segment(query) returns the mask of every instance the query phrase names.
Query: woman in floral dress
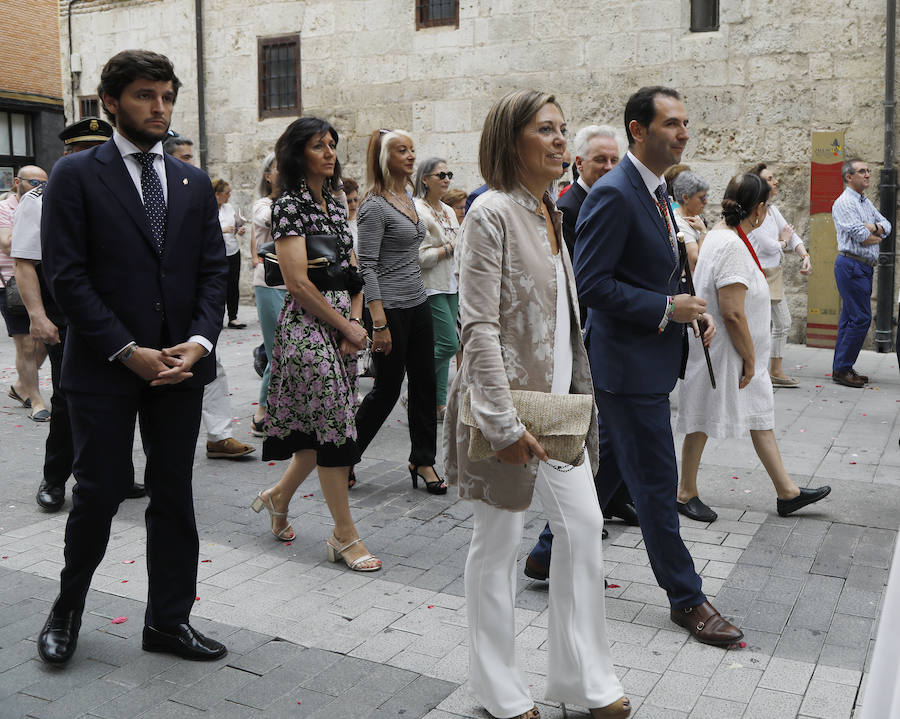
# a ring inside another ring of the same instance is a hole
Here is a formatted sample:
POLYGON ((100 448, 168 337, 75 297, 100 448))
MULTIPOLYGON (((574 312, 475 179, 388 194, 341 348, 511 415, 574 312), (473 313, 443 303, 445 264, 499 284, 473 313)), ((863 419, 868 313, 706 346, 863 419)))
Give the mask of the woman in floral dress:
POLYGON ((273 204, 272 235, 288 292, 275 334, 262 459, 292 459, 278 484, 259 493, 252 506, 255 511, 269 510, 272 533, 281 540, 293 540, 294 532, 287 520, 287 510, 292 496, 313 469, 317 469, 321 488, 335 524, 333 536, 327 540, 328 558, 334 562, 343 560, 354 571, 376 571, 382 567, 361 542, 351 516, 348 501, 348 469, 360 459, 355 421, 357 389, 356 353, 366 347, 367 335, 361 325, 362 283, 356 267, 346 210, 332 195, 341 173, 336 151, 338 134, 328 122, 315 118, 301 118, 293 122, 276 143, 275 151, 283 193, 273 204), (307 269, 307 239, 317 235, 328 236, 336 248, 341 271, 322 280, 307 269))

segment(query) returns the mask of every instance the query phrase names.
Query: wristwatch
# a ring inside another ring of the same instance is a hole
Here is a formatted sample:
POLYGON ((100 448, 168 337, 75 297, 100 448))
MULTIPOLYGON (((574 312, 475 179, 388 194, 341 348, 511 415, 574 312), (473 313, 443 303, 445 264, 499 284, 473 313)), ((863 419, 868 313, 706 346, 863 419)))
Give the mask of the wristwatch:
POLYGON ((119 354, 118 359, 119 361, 124 363, 128 361, 132 356, 137 348, 137 343, 133 342, 128 346, 119 354))

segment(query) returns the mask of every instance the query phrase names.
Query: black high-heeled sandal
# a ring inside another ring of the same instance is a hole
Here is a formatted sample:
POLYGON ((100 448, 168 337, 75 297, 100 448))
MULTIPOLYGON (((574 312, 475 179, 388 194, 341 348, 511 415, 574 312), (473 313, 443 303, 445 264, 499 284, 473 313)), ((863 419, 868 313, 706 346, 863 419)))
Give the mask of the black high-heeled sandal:
POLYGON ((447 486, 441 478, 430 482, 422 475, 417 472, 418 467, 409 467, 413 488, 417 490, 418 482, 420 478, 424 481, 427 492, 436 495, 444 495, 447 491, 447 486))
POLYGON ((348 490, 356 486, 357 482, 353 466, 349 469, 348 480, 348 490))

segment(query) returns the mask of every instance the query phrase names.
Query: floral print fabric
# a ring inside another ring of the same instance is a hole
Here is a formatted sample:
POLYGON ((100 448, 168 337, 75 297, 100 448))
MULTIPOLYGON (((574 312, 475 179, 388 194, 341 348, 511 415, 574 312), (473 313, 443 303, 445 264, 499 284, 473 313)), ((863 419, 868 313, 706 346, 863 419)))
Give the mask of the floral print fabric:
MULTIPOLYGON (((315 436, 317 444, 339 446, 356 439, 355 413, 357 401, 357 362, 355 354, 345 357, 340 352, 341 333, 306 310, 288 292, 275 333, 266 421, 266 437, 285 439, 294 432, 315 436)), ((272 235, 275 240, 293 236, 304 237, 315 234, 332 234, 337 236, 342 268, 349 267, 352 250, 352 238, 347 222, 347 211, 327 193, 323 192, 327 213, 314 200, 305 186, 299 190, 286 192, 274 202, 272 216, 272 235)), ((344 318, 350 318, 350 294, 345 290, 327 290, 321 294, 344 318)))

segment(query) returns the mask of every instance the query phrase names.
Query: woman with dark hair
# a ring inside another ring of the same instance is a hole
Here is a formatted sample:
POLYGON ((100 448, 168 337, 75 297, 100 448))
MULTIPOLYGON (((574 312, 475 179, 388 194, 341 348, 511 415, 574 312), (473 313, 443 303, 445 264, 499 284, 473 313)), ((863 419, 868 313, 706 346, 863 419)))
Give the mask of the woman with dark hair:
POLYGON ((436 451, 436 397, 432 319, 417 253, 426 235, 425 224, 408 192, 415 161, 414 144, 409 134, 401 130, 375 130, 370 138, 367 150, 367 191, 358 214, 359 261, 365 280, 365 298, 373 320, 372 345, 375 380, 373 388, 362 401, 356 416, 359 449, 363 453, 397 402, 405 373, 408 378, 409 398, 407 407, 411 445, 408 466, 414 489, 423 479, 428 493, 445 494, 448 488, 434 470, 436 451))
POLYGON ((345 208, 331 195, 341 176, 336 150, 339 135, 326 120, 307 117, 293 121, 276 143, 275 152, 282 193, 274 202, 272 213, 272 235, 288 292, 275 334, 262 460, 291 459, 289 467, 275 487, 259 492, 252 506, 255 511, 269 510, 272 533, 281 540, 293 540, 294 532, 287 520, 288 505, 298 487, 315 468, 335 527, 327 546, 330 562, 344 561, 351 570, 368 572, 381 569, 381 561, 369 554, 358 535, 348 504, 348 472, 360 458, 354 415, 357 393, 356 353, 366 346, 367 337, 360 321, 362 294, 345 208), (313 251, 330 260, 327 274, 309 263, 318 258, 313 251))
POLYGON ((416 209, 426 226, 426 237, 419 248, 419 260, 433 321, 436 394, 436 416, 439 421, 443 421, 446 410, 447 386, 450 360, 459 348, 456 325, 458 306, 457 282, 454 272, 454 254, 457 242, 458 222, 454 210, 442 202, 442 197, 447 193, 453 175, 443 158, 433 157, 421 162, 415 174, 416 209))
POLYGON ((514 619, 516 557, 520 548, 526 510, 538 494, 554 535, 549 617, 548 698, 589 708, 592 718, 626 718, 632 709, 612 666, 605 626, 602 534, 603 520, 593 480, 598 444, 596 410, 592 407, 585 460, 573 468, 550 465, 546 452, 518 417, 511 390, 561 394, 593 392, 588 356, 582 341, 572 266, 562 236, 561 216, 549 191, 561 172, 566 143, 564 118, 553 95, 523 89, 504 96, 489 111, 482 132, 479 153, 480 170, 490 189, 470 207, 459 244, 460 317, 465 355, 450 390, 444 432, 444 466, 450 481, 458 484, 460 497, 471 500, 475 526, 464 572, 469 635, 469 682, 475 696, 494 717, 539 718, 525 679, 516 665, 514 619), (463 423, 460 409, 467 399, 477 427, 495 452, 491 458, 476 461, 467 456, 472 429, 463 423))
POLYGON ((213 178, 212 183, 219 211, 219 220, 225 245, 228 264, 228 277, 226 303, 228 318, 228 327, 232 329, 245 329, 246 324, 238 321, 239 285, 241 258, 239 242, 237 237, 245 234, 246 229, 241 223, 240 215, 228 201, 231 195, 231 189, 228 182, 220 178, 213 178))
POLYGON ((703 354, 694 352, 689 355, 684 381, 680 389, 676 431, 686 433, 682 450, 682 472, 677 499, 678 511, 689 518, 705 522, 715 521, 717 514, 698 498, 697 473, 707 438, 743 437, 749 432, 755 449, 775 488, 777 495, 776 510, 781 517, 828 496, 831 487, 825 486, 815 489, 799 488, 790 478, 784 466, 774 433, 774 394, 768 374, 770 305, 768 283, 755 251, 746 235, 762 224, 768 209, 769 185, 756 175, 750 173, 732 178, 722 201, 723 219, 710 230, 700 250, 694 281, 697 295, 707 299, 707 312, 712 315, 717 326, 726 328, 729 341, 712 342, 709 351, 718 384, 717 390, 711 387, 703 354))
MULTIPOLYGON (((260 261, 257 252, 258 247, 273 240, 271 224, 273 203, 280 193, 277 164, 275 160, 275 153, 271 152, 263 160, 258 188, 259 198, 254 202, 251 212, 251 257, 255 267, 253 278, 253 283, 256 305, 266 356, 271 359, 273 349, 275 328, 287 291, 284 285, 268 286, 265 280, 264 263, 260 261)), ((264 421, 267 405, 268 388, 271 377, 271 363, 267 363, 262 378, 259 398, 254 415, 251 419, 251 433, 255 436, 264 437, 264 421)))
MULTIPOLYGON (((773 387, 797 388, 800 384, 796 378, 786 375, 783 369, 783 354, 791 324, 790 311, 784 294, 782 262, 785 250, 791 250, 801 258, 801 275, 809 275, 811 271, 809 255, 801 239, 771 202, 761 225, 748 234, 748 238, 756 251, 768 281, 771 295, 771 353, 769 371, 773 387)), ((750 170, 751 174, 757 175, 769 185, 771 192, 770 201, 777 196, 779 181, 765 163, 759 163, 750 170)))

